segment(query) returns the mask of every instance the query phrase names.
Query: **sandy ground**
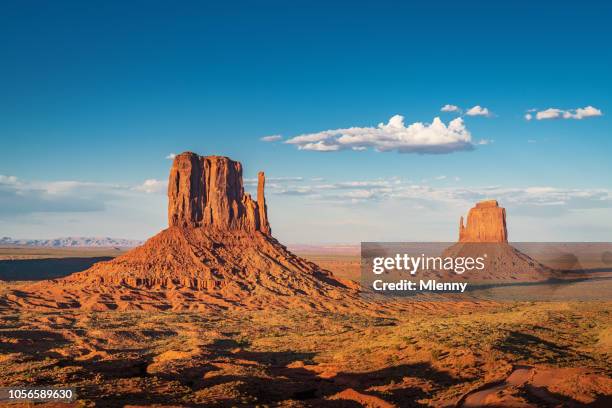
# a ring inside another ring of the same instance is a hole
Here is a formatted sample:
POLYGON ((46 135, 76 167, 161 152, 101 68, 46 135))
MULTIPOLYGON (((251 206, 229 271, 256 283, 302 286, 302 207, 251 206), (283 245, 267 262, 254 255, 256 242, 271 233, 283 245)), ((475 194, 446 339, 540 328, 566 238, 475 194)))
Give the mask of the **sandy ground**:
MULTIPOLYGON (((165 406, 206 407, 210 406, 379 407, 459 406, 463 407, 612 406, 612 322, 610 302, 515 302, 471 308, 422 303, 410 313, 389 312, 387 316, 373 317, 359 310, 348 313, 308 312, 300 310, 195 312, 5 312, 0 315, 0 386, 33 385, 59 385, 76 387, 79 401, 71 406, 121 407, 126 406, 165 406)), ((359 273, 359 260, 353 254, 307 254, 310 259, 346 278, 359 273)))
POLYGON ((112 407, 127 405, 165 404, 188 406, 341 406, 349 400, 356 406, 481 406, 486 403, 496 406, 539 406, 546 401, 563 406, 594 404, 609 406, 612 394, 611 366, 612 332, 608 304, 581 304, 555 303, 506 305, 469 312, 423 310, 411 315, 390 315, 385 318, 372 318, 354 314, 303 313, 299 311, 202 314, 192 313, 36 313, 4 314, 0 316, 0 386, 21 385, 64 385, 77 387, 80 401, 87 406, 112 407))

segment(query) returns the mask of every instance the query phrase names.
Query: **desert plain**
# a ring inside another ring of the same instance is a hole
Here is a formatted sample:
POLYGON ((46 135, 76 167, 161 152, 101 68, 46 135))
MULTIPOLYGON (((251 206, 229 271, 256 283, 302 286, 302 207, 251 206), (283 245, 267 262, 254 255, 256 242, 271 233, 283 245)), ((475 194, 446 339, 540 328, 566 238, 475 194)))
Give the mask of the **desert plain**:
MULTIPOLYGON (((363 310, 332 312, 298 309, 213 311, 208 313, 167 311, 90 311, 68 310, 42 312, 4 309, 0 314, 0 386, 69 386, 77 389, 78 400, 71 404, 49 403, 45 406, 106 407, 141 406, 221 407, 244 406, 332 407, 507 406, 611 406, 612 321, 609 301, 570 302, 415 302, 399 312, 393 306, 373 314, 363 310)), ((296 253, 345 279, 359 280, 359 247, 294 247, 296 253)), ((113 256, 117 250, 2 248, 2 259, 35 259, 57 265, 62 259, 113 256)), ((19 287, 22 282, 8 281, 0 283, 1 292, 19 287)))

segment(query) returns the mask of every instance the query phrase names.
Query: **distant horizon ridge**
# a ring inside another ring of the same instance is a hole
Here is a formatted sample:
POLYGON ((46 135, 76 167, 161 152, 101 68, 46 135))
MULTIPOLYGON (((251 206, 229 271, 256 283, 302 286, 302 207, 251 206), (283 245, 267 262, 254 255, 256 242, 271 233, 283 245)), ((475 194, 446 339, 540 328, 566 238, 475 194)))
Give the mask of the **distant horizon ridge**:
POLYGON ((66 247, 135 247, 142 244, 144 240, 127 239, 123 238, 117 238, 98 236, 70 236, 47 239, 15 238, 6 236, 0 238, 0 245, 15 245, 33 247, 51 247, 55 248, 66 247))

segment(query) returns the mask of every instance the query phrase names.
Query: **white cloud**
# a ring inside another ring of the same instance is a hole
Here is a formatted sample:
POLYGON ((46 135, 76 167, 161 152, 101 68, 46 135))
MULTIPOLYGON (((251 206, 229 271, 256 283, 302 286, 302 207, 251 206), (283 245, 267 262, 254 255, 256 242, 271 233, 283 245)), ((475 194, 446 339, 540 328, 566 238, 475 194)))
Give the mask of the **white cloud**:
POLYGON ((32 182, 23 181, 14 176, 0 176, 0 218, 11 217, 15 215, 48 212, 58 213, 63 212, 87 212, 104 210, 106 202, 117 197, 121 187, 109 184, 72 181, 32 182))
POLYGON ((442 113, 443 112, 461 112, 461 110, 458 106, 450 104, 446 104, 440 109, 442 113))
POLYGON ((479 145, 488 145, 494 142, 494 140, 488 139, 481 139, 476 143, 479 145))
POLYGON ((536 113, 536 119, 538 120, 553 119, 561 118, 563 115, 563 111, 559 109, 554 108, 550 108, 545 110, 537 112, 536 113))
POLYGON ((533 119, 533 115, 530 113, 526 113, 524 116, 525 120, 529 121, 533 119))
POLYGON ((0 175, 0 185, 3 184, 17 184, 18 179, 14 176, 10 176, 0 175))
POLYGON ((157 193, 166 189, 166 183, 155 179, 150 179, 139 185, 135 186, 70 180, 58 181, 26 181, 13 176, 0 175, 0 220, 14 215, 40 213, 77 213, 97 211, 104 211, 109 203, 127 201, 133 199, 143 199, 142 194, 157 193))
POLYGON ((260 138, 261 141, 266 142, 273 142, 281 140, 283 137, 280 135, 268 135, 270 136, 265 136, 260 138))
POLYGON ((327 130, 315 133, 303 134, 289 139, 285 143, 296 145, 301 150, 306 150, 326 152, 351 149, 360 150, 372 148, 380 152, 396 151, 402 153, 437 154, 449 153, 465 150, 472 150, 474 146, 472 142, 471 135, 461 118, 457 118, 446 124, 436 117, 431 124, 416 122, 406 126, 404 122, 404 117, 400 115, 392 116, 387 124, 381 123, 376 127, 355 127, 327 130))
POLYGON ((134 190, 143 192, 148 193, 158 193, 166 190, 167 186, 167 182, 154 179, 146 179, 141 185, 134 187, 134 190))
POLYGON ((327 144, 323 141, 314 142, 310 142, 302 144, 297 143, 294 139, 290 139, 287 143, 294 144, 298 144, 298 148, 301 150, 307 150, 325 152, 336 151, 340 150, 341 146, 337 144, 327 144))
POLYGON ((603 115, 602 111, 592 106, 588 106, 583 108, 577 108, 574 113, 568 112, 564 115, 564 118, 567 114, 568 118, 581 120, 580 119, 591 117, 601 116, 603 115))
POLYGON ((466 115, 471 116, 487 116, 487 117, 491 116, 491 113, 488 108, 484 107, 481 107, 480 105, 476 105, 466 111, 466 115))
MULTIPOLYGON (((461 187, 457 186, 437 187, 427 184, 426 180, 417 184, 395 178, 389 179, 348 181, 326 184, 317 183, 295 186, 288 185, 272 189, 270 193, 280 195, 299 195, 319 201, 354 204, 366 201, 386 201, 418 204, 433 208, 443 205, 453 205, 466 208, 473 206, 475 202, 486 199, 496 199, 512 210, 523 215, 547 215, 541 213, 541 209, 554 207, 555 211, 551 216, 569 211, 601 208, 612 209, 612 190, 595 188, 585 189, 559 188, 544 186, 512 187, 489 186, 473 187, 461 187)), ((447 176, 435 176, 432 180, 445 180, 447 176)), ((459 181, 460 177, 454 177, 454 181, 459 181)))
MULTIPOLYGON (((589 105, 583 108, 581 108, 566 110, 555 108, 549 108, 541 111, 537 111, 535 115, 537 120, 558 119, 571 119, 580 120, 585 118, 592 117, 602 116, 604 114, 601 110, 589 105)), ((531 114, 527 114, 525 117, 529 116, 531 119, 531 114)))
MULTIPOLYGON (((335 181, 297 177, 268 178, 269 198, 277 221, 279 238, 297 242, 309 239, 315 241, 324 235, 326 240, 340 242, 344 237, 347 241, 407 239, 422 240, 456 239, 456 224, 459 216, 465 214, 477 201, 489 198, 497 199, 511 217, 512 239, 552 239, 557 236, 577 240, 605 239, 610 230, 610 212, 612 208, 612 190, 592 188, 558 188, 547 186, 466 186, 461 182, 434 182, 435 177, 445 172, 437 171, 428 177, 432 184, 418 183, 397 177, 335 181), (338 216, 352 217, 357 221, 344 231, 334 223, 338 216), (405 218, 405 223, 396 217, 384 218, 384 214, 402 213, 419 215, 405 218), (313 215, 296 219, 296 211, 313 215), (532 217, 538 217, 535 224, 532 217)), ((5 235, 42 237, 61 235, 112 235, 144 238, 154 233, 165 224, 163 213, 167 202, 162 194, 149 194, 165 187, 165 183, 152 178, 138 185, 126 185, 68 180, 64 181, 29 181, 6 175, 0 175, 0 226, 5 235)), ((447 181, 460 180, 447 172, 447 181)))
POLYGON ((267 176, 266 181, 277 182, 285 182, 298 181, 302 181, 305 179, 302 177, 299 176, 295 177, 268 177, 267 176))
POLYGON ((171 160, 175 160, 173 159, 177 156, 176 155, 175 153, 170 153, 170 154, 165 157, 165 158, 171 160))
MULTIPOLYGON (((479 116, 492 117, 493 113, 487 108, 479 105, 475 105, 465 111, 465 115, 470 116, 479 116)), ((449 112, 462 113, 463 109, 456 105, 446 104, 441 109, 442 112, 449 112)))

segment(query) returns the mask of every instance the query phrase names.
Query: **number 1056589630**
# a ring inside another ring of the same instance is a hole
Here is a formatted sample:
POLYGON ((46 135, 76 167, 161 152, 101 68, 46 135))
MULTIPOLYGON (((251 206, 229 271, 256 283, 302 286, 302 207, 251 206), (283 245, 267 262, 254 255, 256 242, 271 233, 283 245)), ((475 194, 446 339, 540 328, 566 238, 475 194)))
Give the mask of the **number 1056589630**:
POLYGON ((0 387, 0 402, 11 402, 46 401, 69 402, 76 400, 76 391, 72 388, 40 387, 24 387, 16 386, 14 387, 0 387))

